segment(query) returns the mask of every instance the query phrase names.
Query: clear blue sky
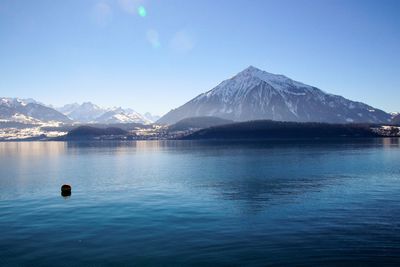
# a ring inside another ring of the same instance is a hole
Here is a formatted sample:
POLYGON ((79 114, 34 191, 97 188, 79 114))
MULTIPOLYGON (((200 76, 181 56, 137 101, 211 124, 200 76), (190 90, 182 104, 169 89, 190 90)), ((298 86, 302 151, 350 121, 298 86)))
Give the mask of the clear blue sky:
POLYGON ((275 73, 279 73, 330 92, 364 102, 387 111, 400 111, 400 1, 336 0, 294 0, 290 1, 222 0, 215 1, 167 0, 0 0, 0 96, 30 97, 48 104, 60 105, 72 102, 91 101, 100 105, 131 107, 140 112, 149 111, 160 115, 182 104, 201 93, 206 91, 250 65, 275 73), (139 15, 139 6, 145 7, 139 15))

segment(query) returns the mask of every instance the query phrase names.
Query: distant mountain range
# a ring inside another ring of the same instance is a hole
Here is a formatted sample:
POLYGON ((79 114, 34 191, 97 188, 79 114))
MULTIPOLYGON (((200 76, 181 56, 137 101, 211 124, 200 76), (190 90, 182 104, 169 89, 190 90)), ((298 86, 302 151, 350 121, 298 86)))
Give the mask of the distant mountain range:
POLYGON ((80 123, 99 123, 104 124, 127 123, 132 123, 149 124, 160 118, 149 113, 142 115, 132 109, 124 109, 119 107, 111 108, 102 108, 90 102, 87 102, 80 104, 75 103, 66 105, 62 107, 56 108, 42 104, 32 99, 6 98, 0 98, 0 122, 15 122, 27 124, 33 124, 48 123, 52 122, 57 123, 71 123, 75 122, 80 123))
POLYGON ((56 108, 58 111, 64 114, 70 118, 75 121, 84 122, 89 122, 93 121, 100 116, 107 112, 107 110, 89 102, 85 102, 81 104, 76 103, 64 105, 63 107, 56 108))
POLYGON ((30 99, 6 98, 0 98, 0 121, 7 122, 11 121, 14 122, 24 123, 28 123, 54 122, 71 123, 72 121, 69 117, 54 109, 39 103, 34 100, 30 99))
POLYGON ((318 88, 301 83, 282 75, 272 74, 250 66, 230 79, 224 81, 213 89, 196 97, 180 107, 169 112, 157 121, 157 123, 171 125, 185 118, 203 116, 212 116, 235 121, 266 120, 304 122, 349 123, 387 123, 391 121, 392 115, 363 103, 349 100, 343 97, 326 93, 318 88))
POLYGON ((79 104, 75 103, 66 105, 56 109, 66 115, 75 121, 79 122, 88 123, 139 123, 148 124, 154 122, 137 112, 132 109, 124 109, 120 107, 110 108, 103 108, 90 102, 84 102, 86 103, 79 104))

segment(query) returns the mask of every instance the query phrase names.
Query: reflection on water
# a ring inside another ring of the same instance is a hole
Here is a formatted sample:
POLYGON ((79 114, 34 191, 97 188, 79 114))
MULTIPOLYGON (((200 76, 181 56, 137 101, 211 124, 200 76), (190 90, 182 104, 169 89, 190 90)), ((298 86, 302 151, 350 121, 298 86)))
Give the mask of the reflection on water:
POLYGON ((52 266, 57 265, 122 265, 128 262, 134 265, 289 265, 307 265, 398 264, 400 247, 399 203, 400 151, 399 139, 366 139, 341 141, 335 140, 249 142, 140 141, 136 142, 38 142, 0 143, 0 227, 3 232, 0 242, 0 265, 52 266), (61 184, 72 184, 74 192, 69 198, 60 197, 61 184))
POLYGON ((0 154, 2 157, 11 155, 21 157, 38 156, 42 156, 45 154, 50 154, 54 155, 61 154, 65 153, 66 147, 67 144, 62 142, 0 142, 0 154))

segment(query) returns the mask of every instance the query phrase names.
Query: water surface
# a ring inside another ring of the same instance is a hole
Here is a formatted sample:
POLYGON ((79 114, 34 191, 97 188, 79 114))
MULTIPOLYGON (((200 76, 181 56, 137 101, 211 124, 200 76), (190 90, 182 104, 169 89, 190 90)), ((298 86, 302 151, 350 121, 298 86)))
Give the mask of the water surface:
POLYGON ((333 266, 400 265, 400 148, 399 139, 336 141, 206 142, 176 141, 104 142, 36 142, 0 143, 0 266, 130 266, 134 265, 157 266, 217 265, 224 266, 315 265, 333 266), (60 197, 60 187, 64 182, 73 186, 72 196, 67 198, 60 197))

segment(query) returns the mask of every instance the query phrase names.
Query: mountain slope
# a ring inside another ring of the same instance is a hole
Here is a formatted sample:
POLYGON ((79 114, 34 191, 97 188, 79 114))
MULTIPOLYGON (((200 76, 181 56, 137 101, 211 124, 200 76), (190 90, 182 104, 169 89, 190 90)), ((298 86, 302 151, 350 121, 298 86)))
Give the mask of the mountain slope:
POLYGON ((391 115, 362 103, 348 100, 340 96, 328 94, 317 88, 290 79, 284 76, 269 73, 251 66, 232 78, 224 81, 213 89, 196 97, 182 106, 168 113, 156 122, 163 124, 172 124, 184 118, 202 116, 213 116, 236 121, 242 121, 266 119, 281 121, 310 122, 322 122, 337 123, 360 122, 377 123, 390 121, 391 115))
POLYGON ((392 120, 392 123, 398 125, 400 125, 400 114, 398 114, 394 116, 392 120))
POLYGON ((233 121, 219 118, 215 117, 195 117, 191 118, 186 118, 174 124, 169 126, 168 129, 170 131, 185 131, 195 129, 201 129, 215 126, 233 123, 233 121))
POLYGON ((72 121, 68 117, 54 109, 43 105, 31 99, 26 100, 17 98, 0 98, 0 119, 7 121, 12 121, 24 123, 30 123, 53 122, 60 122, 67 123, 72 121))

